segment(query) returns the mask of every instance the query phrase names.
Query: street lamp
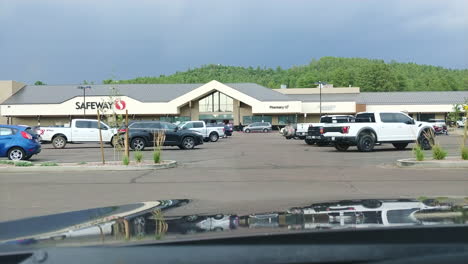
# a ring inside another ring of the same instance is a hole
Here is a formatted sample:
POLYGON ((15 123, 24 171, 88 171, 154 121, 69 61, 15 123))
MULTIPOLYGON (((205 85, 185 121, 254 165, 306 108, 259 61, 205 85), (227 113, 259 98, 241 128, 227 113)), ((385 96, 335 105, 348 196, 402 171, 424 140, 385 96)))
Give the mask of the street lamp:
POLYGON ((83 90, 83 118, 86 118, 86 89, 91 89, 91 86, 87 85, 89 86, 78 86, 77 89, 79 89, 83 90))
POLYGON ((324 82, 318 81, 320 82, 315 82, 316 85, 319 85, 319 91, 320 97, 319 95, 320 107, 319 105, 320 116, 321 118, 322 112, 322 91, 321 93, 322 86, 327 84, 328 83, 324 82))

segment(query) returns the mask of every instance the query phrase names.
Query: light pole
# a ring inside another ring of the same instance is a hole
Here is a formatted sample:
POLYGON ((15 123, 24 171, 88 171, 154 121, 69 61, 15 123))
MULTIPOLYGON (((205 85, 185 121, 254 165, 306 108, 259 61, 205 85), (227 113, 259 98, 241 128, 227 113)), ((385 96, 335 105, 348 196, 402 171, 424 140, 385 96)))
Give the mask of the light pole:
POLYGON ((322 94, 321 90, 323 85, 328 83, 324 82, 318 81, 320 82, 315 82, 316 86, 318 83, 319 87, 319 106, 320 118, 322 114, 322 94))
POLYGON ((83 118, 86 118, 86 89, 91 89, 91 86, 87 85, 89 86, 78 86, 77 89, 82 89, 83 91, 83 118))

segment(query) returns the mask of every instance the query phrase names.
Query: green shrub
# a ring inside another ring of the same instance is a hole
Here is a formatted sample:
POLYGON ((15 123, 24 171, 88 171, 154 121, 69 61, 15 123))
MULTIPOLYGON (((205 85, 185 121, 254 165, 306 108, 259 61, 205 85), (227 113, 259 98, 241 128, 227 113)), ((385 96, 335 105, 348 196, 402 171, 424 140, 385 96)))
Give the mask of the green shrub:
POLYGON ((468 160, 468 147, 465 146, 461 148, 461 158, 464 160, 468 160))
POLYGON ((81 162, 79 162, 78 165, 84 165, 88 163, 83 161, 81 162))
POLYGON ((41 166, 58 166, 58 164, 54 162, 44 162, 39 165, 41 166))
POLYGON ((417 161, 423 161, 425 157, 424 154, 423 150, 419 144, 418 144, 413 148, 413 152, 415 156, 417 161))
POLYGON ((444 150, 440 145, 436 144, 432 147, 432 153, 433 159, 438 160, 443 160, 445 159, 447 155, 447 151, 444 150))
POLYGON ((153 159, 154 163, 158 163, 160 162, 161 152, 159 150, 155 150, 153 153, 153 159))
POLYGON ((134 154, 134 158, 137 163, 140 163, 142 161, 143 157, 143 153, 140 151, 135 151, 134 154))
POLYGON ((13 163, 16 165, 14 166, 23 167, 33 166, 33 163, 28 161, 17 161, 13 163))
POLYGON ((128 156, 126 155, 124 155, 122 161, 123 165, 127 165, 125 166, 129 165, 130 161, 128 156))
POLYGON ((15 164, 14 161, 8 160, 0 160, 0 164, 14 165, 15 164))

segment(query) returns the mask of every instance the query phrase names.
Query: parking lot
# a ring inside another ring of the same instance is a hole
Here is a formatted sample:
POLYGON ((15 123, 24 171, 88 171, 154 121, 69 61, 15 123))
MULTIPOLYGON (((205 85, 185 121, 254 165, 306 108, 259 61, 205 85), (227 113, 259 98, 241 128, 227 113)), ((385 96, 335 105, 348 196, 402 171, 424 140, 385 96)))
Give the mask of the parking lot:
MULTIPOLYGON (((247 134, 239 133, 214 143, 206 143, 191 150, 181 150, 176 147, 164 147, 161 158, 179 161, 179 166, 173 169, 153 171, 125 172, 80 172, 0 173, 0 221, 24 217, 102 206, 160 199, 181 198, 195 199, 188 207, 198 212, 212 213, 219 209, 247 213, 253 210, 279 210, 331 199, 411 197, 428 196, 468 196, 468 173, 462 169, 402 169, 394 166, 395 159, 412 157, 411 145, 404 151, 396 151, 392 145, 377 146, 374 152, 362 153, 353 148, 346 152, 337 152, 334 148, 311 146, 300 140, 287 140, 276 132, 247 134)), ((65 149, 55 149, 49 144, 44 144, 42 152, 33 158, 32 162, 87 162, 100 160, 99 144, 68 144, 65 149)), ((437 137, 442 146, 448 150, 450 155, 457 155, 461 136, 452 135, 437 137)), ((120 160, 120 156, 107 144, 104 152, 107 160, 120 160)), ((144 150, 145 159, 151 159, 152 150, 144 150)))

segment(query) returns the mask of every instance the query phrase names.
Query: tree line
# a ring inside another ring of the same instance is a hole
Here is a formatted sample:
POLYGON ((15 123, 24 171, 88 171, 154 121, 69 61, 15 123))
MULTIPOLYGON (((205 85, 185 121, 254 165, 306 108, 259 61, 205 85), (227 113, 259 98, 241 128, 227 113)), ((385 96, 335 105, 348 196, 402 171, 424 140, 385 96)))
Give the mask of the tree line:
POLYGON ((182 72, 177 72, 171 75, 162 75, 155 77, 142 77, 126 80, 118 80, 108 79, 103 81, 104 84, 121 83, 143 84, 186 83, 205 83, 215 79, 224 83, 235 82, 252 82, 271 88, 278 88, 283 84, 290 88, 316 87, 315 83, 320 81, 332 84, 336 87, 360 87, 363 92, 412 91, 447 91, 468 90, 468 69, 449 69, 441 67, 428 65, 420 65, 413 63, 401 63, 394 61, 387 63, 382 60, 359 58, 323 57, 318 60, 313 60, 307 65, 294 66, 287 69, 279 67, 275 68, 247 67, 215 65, 207 65, 182 72))

